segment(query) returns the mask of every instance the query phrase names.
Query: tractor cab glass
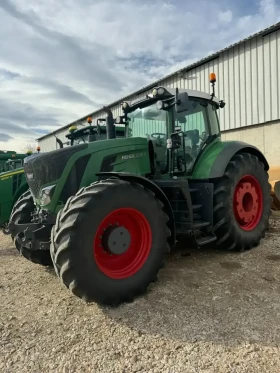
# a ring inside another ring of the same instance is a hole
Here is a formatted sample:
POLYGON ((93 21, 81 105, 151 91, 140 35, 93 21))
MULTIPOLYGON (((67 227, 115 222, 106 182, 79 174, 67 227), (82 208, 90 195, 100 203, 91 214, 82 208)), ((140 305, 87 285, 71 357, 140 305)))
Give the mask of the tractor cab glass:
POLYGON ((180 113, 174 113, 175 117, 175 130, 180 133, 182 137, 181 146, 180 148, 175 150, 175 158, 176 162, 175 167, 175 171, 182 172, 186 172, 191 171, 196 160, 207 142, 211 139, 220 135, 219 124, 215 106, 208 101, 200 99, 190 98, 189 101, 188 110, 180 113), (185 166, 183 165, 185 160, 185 166))
POLYGON ((127 132, 127 137, 142 137, 152 141, 155 157, 155 161, 161 172, 165 172, 167 165, 167 140, 168 134, 167 130, 168 122, 168 112, 163 110, 158 110, 156 104, 151 105, 144 108, 138 108, 134 111, 127 114, 128 125, 127 132))
MULTIPOLYGON (((72 145, 78 145, 84 143, 89 143, 94 141, 105 140, 107 139, 107 133, 106 126, 101 126, 97 127, 93 126, 88 126, 90 127, 83 128, 73 132, 71 136, 67 136, 68 138, 71 137, 73 142, 72 145)), ((116 138, 123 138, 125 133, 125 128, 123 127, 116 127, 116 138)))

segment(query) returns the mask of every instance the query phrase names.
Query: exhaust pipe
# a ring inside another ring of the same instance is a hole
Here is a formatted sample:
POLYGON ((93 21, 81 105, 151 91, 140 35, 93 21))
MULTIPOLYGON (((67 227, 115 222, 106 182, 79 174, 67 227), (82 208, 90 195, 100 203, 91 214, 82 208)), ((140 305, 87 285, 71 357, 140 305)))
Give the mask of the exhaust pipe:
POLYGON ((55 136, 56 138, 56 142, 59 144, 60 148, 63 148, 63 144, 62 141, 55 136))
POLYGON ((106 121, 106 125, 107 139, 114 139, 116 138, 116 134, 114 122, 113 115, 111 109, 108 107, 103 107, 103 110, 106 112, 107 116, 106 121))

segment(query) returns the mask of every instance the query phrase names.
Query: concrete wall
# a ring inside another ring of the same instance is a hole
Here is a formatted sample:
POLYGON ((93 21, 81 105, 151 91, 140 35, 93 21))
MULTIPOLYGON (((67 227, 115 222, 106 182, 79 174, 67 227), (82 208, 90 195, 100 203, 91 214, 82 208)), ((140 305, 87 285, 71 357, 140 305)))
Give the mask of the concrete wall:
POLYGON ((261 125, 257 125, 244 128, 236 130, 228 131, 222 133, 222 139, 227 141, 228 140, 235 140, 242 141, 246 142, 255 146, 262 151, 271 166, 275 166, 280 165, 280 146, 279 142, 280 138, 280 121, 273 121, 261 125))

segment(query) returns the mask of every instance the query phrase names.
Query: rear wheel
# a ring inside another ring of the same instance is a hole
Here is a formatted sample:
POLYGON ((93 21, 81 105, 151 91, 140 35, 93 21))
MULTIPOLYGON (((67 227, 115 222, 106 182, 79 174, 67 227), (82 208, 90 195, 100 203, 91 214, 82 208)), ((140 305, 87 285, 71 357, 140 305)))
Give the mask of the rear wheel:
POLYGON ((268 179, 268 173, 265 171, 264 166, 257 157, 248 153, 243 153, 235 156, 229 163, 223 178, 217 182, 214 192, 214 232, 218 238, 217 242, 217 246, 222 249, 243 251, 241 250, 247 250, 259 245, 261 238, 265 236, 265 232, 268 227, 271 207, 270 189, 271 189, 268 179))
POLYGON ((166 225, 168 218, 163 209, 163 205, 158 201, 150 190, 144 189, 141 185, 115 179, 109 179, 94 184, 79 191, 76 196, 71 197, 59 215, 52 233, 51 253, 56 271, 64 284, 77 296, 87 301, 94 301, 101 304, 116 305, 121 302, 133 300, 137 295, 145 292, 151 282, 155 281, 159 270, 163 263, 164 255, 168 248, 167 240, 170 232, 166 225))
MULTIPOLYGON (((15 223, 22 224, 31 222, 31 214, 34 210, 35 206, 33 200, 33 198, 30 191, 28 191, 23 194, 15 204, 12 211, 10 221, 15 223)), ((11 235, 17 249, 23 257, 34 263, 39 264, 45 266, 49 266, 53 264, 51 259, 50 252, 45 250, 31 250, 25 247, 20 244, 19 239, 23 234, 21 233, 16 235, 12 234, 11 235)))

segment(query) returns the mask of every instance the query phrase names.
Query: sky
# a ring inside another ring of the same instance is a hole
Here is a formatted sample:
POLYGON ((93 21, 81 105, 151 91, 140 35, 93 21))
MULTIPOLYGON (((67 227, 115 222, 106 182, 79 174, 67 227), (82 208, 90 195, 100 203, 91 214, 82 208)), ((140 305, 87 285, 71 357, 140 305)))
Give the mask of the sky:
POLYGON ((92 112, 158 79, 269 26, 280 21, 280 0, 152 0, 0 0, 0 7, 0 149, 22 151, 27 145, 36 145, 37 138, 92 112))

